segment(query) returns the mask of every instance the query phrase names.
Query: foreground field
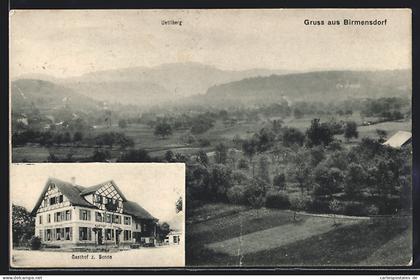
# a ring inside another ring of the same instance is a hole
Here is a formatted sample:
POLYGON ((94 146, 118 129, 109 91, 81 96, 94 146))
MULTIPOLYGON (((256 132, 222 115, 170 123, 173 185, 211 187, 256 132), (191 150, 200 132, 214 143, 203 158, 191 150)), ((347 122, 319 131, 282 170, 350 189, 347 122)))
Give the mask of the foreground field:
MULTIPOLYGON (((367 219, 337 218, 335 226, 332 217, 300 214, 297 222, 292 219, 293 212, 281 210, 259 209, 248 209, 227 215, 223 213, 224 204, 217 204, 219 217, 213 216, 206 221, 194 222, 195 215, 188 217, 192 223, 187 226, 187 265, 214 266, 324 266, 332 265, 339 266, 357 265, 362 266, 407 265, 411 258, 411 240, 410 225, 408 220, 396 219, 373 222, 367 219)), ((217 206, 214 204, 201 207, 201 213, 217 206)), ((227 206, 227 211, 232 212, 231 206, 227 206)))

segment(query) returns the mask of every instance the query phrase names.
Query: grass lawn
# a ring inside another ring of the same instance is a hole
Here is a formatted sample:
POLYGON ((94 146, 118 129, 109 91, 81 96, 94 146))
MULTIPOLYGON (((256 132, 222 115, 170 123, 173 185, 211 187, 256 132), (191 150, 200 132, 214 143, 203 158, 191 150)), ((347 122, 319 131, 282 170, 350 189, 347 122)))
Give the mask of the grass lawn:
MULTIPOLYGON (((67 146, 53 147, 49 148, 38 146, 25 146, 21 147, 14 147, 12 150, 12 161, 15 162, 29 161, 30 162, 46 162, 51 152, 60 159, 65 159, 70 152, 73 154, 72 158, 74 162, 81 161, 92 155, 95 149, 94 147, 77 147, 67 146)), ((115 158, 119 156, 121 151, 116 148, 110 149, 108 146, 106 149, 111 152, 111 158, 115 158)))
MULTIPOLYGON (((212 244, 212 243, 230 239, 230 238, 248 234, 258 231, 269 229, 276 226, 280 226, 289 223, 292 216, 291 212, 268 209, 250 209, 252 210, 247 210, 237 213, 211 219, 204 222, 193 224, 187 228, 187 234, 191 236, 191 241, 195 241, 202 242, 206 244, 212 244)), ((306 219, 306 217, 302 217, 302 219, 306 219)))
MULTIPOLYGON (((326 266, 331 265, 340 266, 357 265, 361 266, 384 265, 407 265, 411 258, 411 238, 410 223, 406 220, 394 219, 387 222, 375 223, 365 220, 340 220, 341 225, 335 227, 331 218, 327 218, 299 215, 301 221, 297 223, 292 221, 290 211, 266 209, 245 209, 240 212, 229 215, 221 214, 225 208, 223 204, 216 204, 219 209, 219 217, 213 217, 204 221, 188 224, 187 233, 187 265, 214 266, 326 266)), ((226 206, 227 213, 230 207, 226 206)))

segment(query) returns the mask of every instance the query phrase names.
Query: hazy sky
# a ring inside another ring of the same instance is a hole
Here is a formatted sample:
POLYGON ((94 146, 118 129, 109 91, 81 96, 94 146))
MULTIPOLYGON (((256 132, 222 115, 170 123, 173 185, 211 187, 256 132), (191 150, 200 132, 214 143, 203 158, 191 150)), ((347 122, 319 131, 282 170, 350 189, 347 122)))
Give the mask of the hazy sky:
POLYGON ((175 208, 175 203, 180 196, 184 196, 185 190, 185 170, 183 164, 141 164, 120 163, 116 164, 102 163, 73 163, 53 164, 44 163, 40 164, 12 164, 11 169, 11 202, 25 207, 31 211, 39 197, 49 177, 53 177, 64 181, 71 182, 71 177, 76 177, 76 184, 87 187, 98 184, 112 179, 117 185, 127 199, 138 203, 155 217, 162 221, 167 221, 172 219, 176 215, 175 208))
POLYGON ((103 10, 89 11, 63 10, 59 11, 37 10, 25 10, 11 12, 11 53, 10 68, 12 77, 26 73, 40 73, 59 77, 74 76, 93 71, 136 66, 154 66, 165 63, 185 62, 190 61, 213 65, 224 70, 240 70, 252 68, 266 68, 295 70, 318 69, 392 69, 411 68, 411 10, 279 10, 142 10, 103 10), (305 26, 304 20, 342 20, 347 18, 354 20, 387 20, 387 26, 305 26), (182 25, 162 25, 161 20, 182 20, 182 25))

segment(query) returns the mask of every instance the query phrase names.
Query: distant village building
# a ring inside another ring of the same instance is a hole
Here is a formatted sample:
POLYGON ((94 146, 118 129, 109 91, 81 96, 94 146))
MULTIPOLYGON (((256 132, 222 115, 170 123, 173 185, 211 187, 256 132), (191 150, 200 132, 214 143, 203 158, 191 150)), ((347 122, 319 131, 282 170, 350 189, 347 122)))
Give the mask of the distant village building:
POLYGON ((136 203, 127 199, 112 180, 90 187, 84 187, 77 185, 73 179, 71 183, 62 181, 54 178, 49 178, 32 212, 36 216, 35 227, 35 235, 40 237, 42 244, 65 246, 85 245, 90 246, 108 244, 113 245, 138 243, 143 244, 153 244, 155 239, 157 219, 136 203))
POLYGON ((17 122, 25 125, 26 126, 28 126, 29 122, 28 123, 28 118, 26 117, 20 117, 22 118, 17 118, 16 120, 17 122))
POLYGON ((412 134, 411 132, 403 131, 399 131, 392 136, 385 142, 384 141, 383 145, 387 145, 392 147, 395 148, 401 148, 411 144, 412 140, 412 134))

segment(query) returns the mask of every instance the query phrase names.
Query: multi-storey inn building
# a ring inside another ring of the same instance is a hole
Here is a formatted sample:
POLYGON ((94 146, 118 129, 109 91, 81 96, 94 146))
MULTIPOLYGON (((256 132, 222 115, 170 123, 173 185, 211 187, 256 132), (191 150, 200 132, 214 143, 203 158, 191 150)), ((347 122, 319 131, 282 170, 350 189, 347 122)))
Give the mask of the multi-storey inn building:
POLYGON ((63 246, 67 245, 71 246, 112 244, 153 243, 156 235, 156 224, 158 220, 135 202, 127 200, 123 194, 112 180, 90 187, 85 187, 75 184, 74 177, 71 182, 66 182, 53 178, 49 178, 32 212, 36 216, 35 229, 35 235, 40 237, 43 244, 51 244, 63 246))

